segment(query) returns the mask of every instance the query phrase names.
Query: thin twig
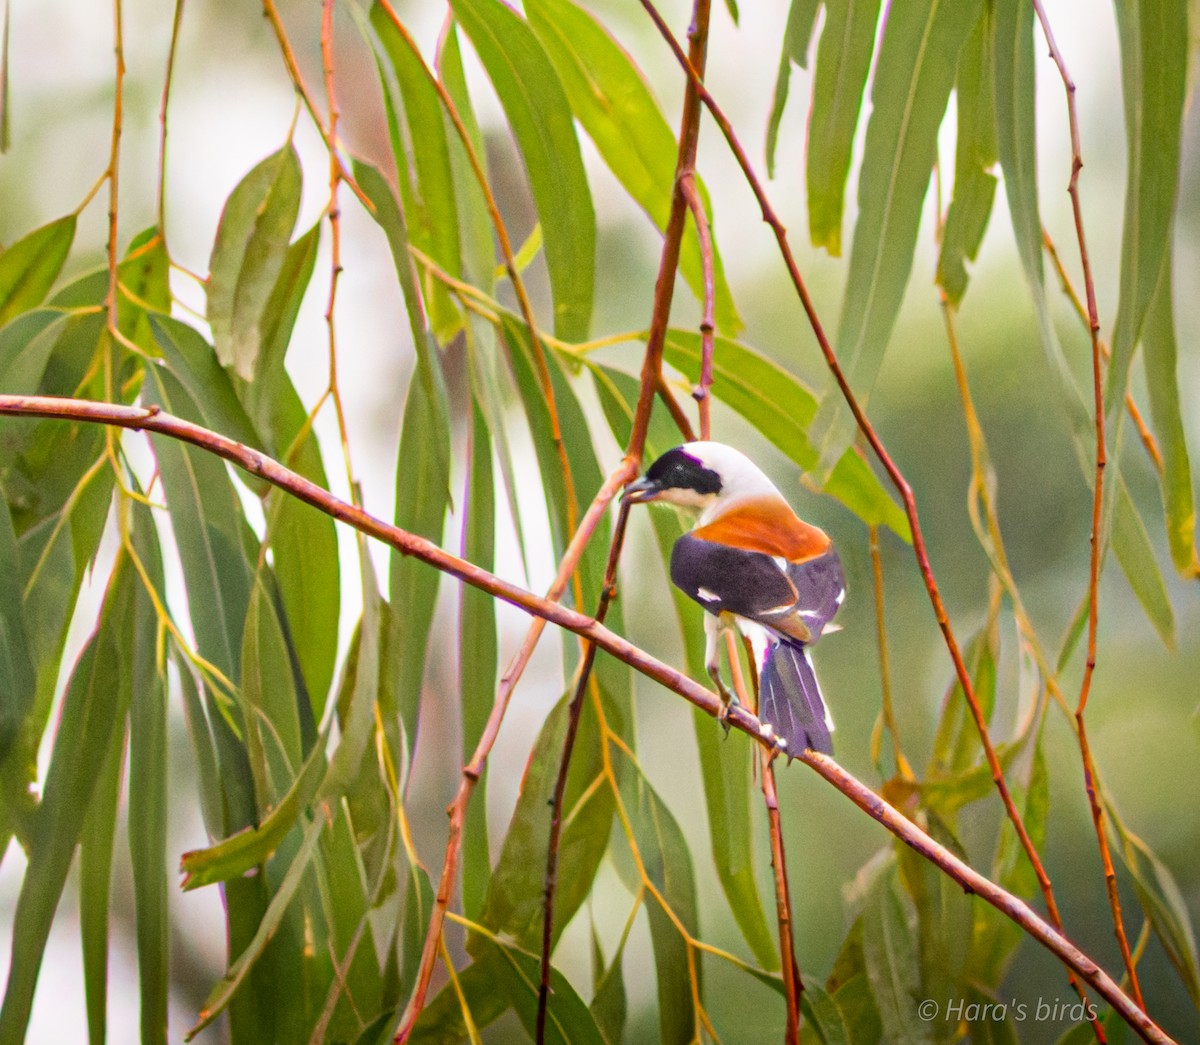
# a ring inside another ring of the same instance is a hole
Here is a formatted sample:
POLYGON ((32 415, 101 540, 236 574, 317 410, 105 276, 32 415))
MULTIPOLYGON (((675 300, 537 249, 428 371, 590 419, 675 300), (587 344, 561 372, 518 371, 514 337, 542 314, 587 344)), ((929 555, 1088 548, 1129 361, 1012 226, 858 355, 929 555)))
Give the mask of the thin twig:
MULTIPOLYGON (((499 682, 493 707, 470 761, 463 767, 458 791, 448 810, 450 825, 441 875, 427 931, 417 979, 396 1040, 405 1042, 424 1006, 456 877, 467 807, 497 737, 512 694, 539 641, 548 621, 539 615, 533 619, 520 648, 505 670, 499 682)), ((558 573, 545 595, 549 601, 556 602, 562 597, 596 527, 616 494, 636 473, 629 463, 622 463, 607 479, 584 516, 559 566, 558 573)))
MULTIPOLYGON (((426 63, 416 42, 388 0, 379 0, 379 5, 406 46, 412 52, 426 78, 437 93, 443 108, 450 119, 467 157, 474 177, 482 193, 520 310, 528 331, 539 381, 549 415, 552 439, 562 472, 566 502, 566 530, 571 533, 577 529, 579 507, 571 469, 562 435, 551 376, 534 310, 512 248, 510 238, 481 158, 453 99, 445 85, 426 63)), ((581 582, 576 577, 575 586, 577 605, 583 605, 581 582)))
MULTIPOLYGON (((577 673, 576 688, 568 708, 568 717, 553 795, 545 877, 539 987, 535 1038, 537 1045, 544 1044, 551 975, 551 954, 553 938, 553 906, 557 880, 558 849, 561 831, 564 798, 571 759, 585 695, 588 689, 597 649, 595 643, 586 643, 577 673)), ((603 623, 616 592, 616 573, 624 540, 630 503, 623 501, 614 528, 603 582, 595 616, 597 622, 603 623)))
POLYGON ((1062 925, 1048 876, 1009 789, 984 716, 932 570, 912 488, 887 451, 848 382, 817 313, 787 238, 786 230, 774 210, 732 126, 676 40, 651 0, 640 0, 722 132, 758 202, 764 222, 770 225, 796 292, 805 311, 823 357, 857 423, 903 501, 912 536, 913 550, 936 618, 983 746, 989 769, 1007 815, 1036 874, 1050 915, 1057 927, 1062 925))
MULTIPOLYGON (((359 495, 353 472, 346 418, 339 386, 335 312, 338 284, 343 268, 341 260, 341 228, 338 189, 342 179, 341 165, 335 149, 329 149, 329 201, 327 207, 331 236, 331 250, 329 292, 324 316, 328 337, 328 370, 329 374, 328 395, 334 406, 343 461, 351 497, 356 502, 359 495)), ((324 84, 329 114, 328 138, 336 143, 339 112, 334 83, 333 31, 333 0, 322 0, 322 13, 320 43, 324 84)))
POLYGON ((636 462, 640 461, 648 431, 651 408, 661 377, 663 349, 668 328, 675 281, 688 206, 682 184, 693 174, 699 133, 700 97, 703 91, 702 77, 706 61, 711 0, 694 0, 689 36, 689 67, 697 74, 686 83, 682 108, 674 188, 656 281, 650 329, 648 333, 641 377, 641 386, 626 454, 636 462))
MULTIPOLYGON (((799 1045, 800 999, 804 988, 795 954, 794 925, 781 818, 776 787, 773 753, 762 750, 761 755, 761 785, 767 812, 772 855, 771 862, 775 892, 781 963, 781 974, 786 1001, 785 1045, 799 1045)), ((758 709, 758 678, 752 644, 744 637, 748 663, 753 676, 754 700, 750 705, 750 695, 742 674, 735 637, 731 631, 726 631, 727 652, 734 689, 739 701, 758 709)))
MULTIPOLYGON (((992 470, 985 436, 975 407, 959 345, 954 307, 943 290, 941 297, 944 324, 956 383, 962 404, 972 463, 971 495, 968 499, 968 512, 981 544, 989 557, 996 580, 1009 594, 1018 628, 1032 651, 1048 690, 1070 714, 1053 671, 1042 650, 1040 641, 1024 608, 1023 602, 1009 566, 991 486, 992 470), (977 503, 982 505, 986 522, 978 520, 977 503)), ((1103 1045, 1107 1038, 1097 1016, 1093 1015, 1090 1020, 1096 1040, 1103 1045)), ((1086 995, 1077 977, 1068 970, 1068 980, 1080 999, 1086 1003, 1086 995)), ((992 594, 998 604, 1000 593, 999 586, 992 594)), ((994 619, 994 606, 988 620, 994 619)), ((1061 922, 1055 922, 1061 931, 1061 922)))
POLYGON ((1084 715, 1090 692, 1097 656, 1098 605, 1105 467, 1107 460, 1102 353, 1099 335, 1100 325, 1090 258, 1087 248, 1078 181, 1083 164, 1075 99, 1076 87, 1057 46, 1041 0, 1032 0, 1051 57, 1059 71, 1065 89, 1072 155, 1071 175, 1068 183, 1083 275, 1089 329, 1091 338, 1096 457, 1090 540, 1088 634, 1087 653, 1075 715, 1086 786, 1105 875, 1115 933, 1135 999, 1144 1011, 1145 1005, 1123 922, 1115 876, 1104 830, 1103 813, 1094 784, 1094 770, 1087 741, 1084 715))
POLYGON ((711 232, 702 201, 696 187, 693 172, 688 172, 680 181, 680 188, 684 195, 697 230, 701 256, 703 276, 703 313, 700 326, 701 338, 701 361, 698 380, 692 394, 698 405, 700 438, 707 441, 710 437, 711 421, 711 387, 713 379, 714 290, 715 284, 711 232))
POLYGON ((165 209, 168 121, 168 110, 177 48, 182 18, 184 0, 175 0, 172 28, 159 112, 160 134, 156 210, 159 232, 165 237, 165 209))
MULTIPOLYGON (((1091 325, 1086 307, 1078 296, 1056 247, 1047 230, 1043 227, 1043 245, 1059 279, 1061 288, 1086 328, 1091 325)), ((1156 439, 1150 430, 1131 392, 1127 391, 1125 397, 1126 409, 1137 430, 1141 441, 1156 471, 1161 475, 1164 465, 1162 455, 1156 439)), ((1102 338, 1099 343, 1102 355, 1106 365, 1110 359, 1111 353, 1108 345, 1102 338)))
MULTIPOLYGON (((274 0, 262 0, 264 13, 272 25, 290 79, 331 157, 339 156, 334 129, 327 127, 322 119, 311 93, 305 83, 281 17, 274 0)), ((351 173, 343 168, 340 174, 369 213, 374 213, 375 206, 354 179, 351 173)))
MULTIPOLYGON (((437 547, 432 542, 378 519, 245 444, 158 409, 67 398, 0 394, 0 416, 38 417, 94 423, 164 435, 201 448, 274 485, 307 504, 356 529, 535 616, 574 632, 717 719, 724 713, 724 721, 768 748, 777 749, 777 737, 746 709, 736 704, 727 708, 716 694, 584 615, 530 592, 437 547)), ((1177 1044, 1126 996, 1104 971, 1022 901, 966 865, 827 756, 807 751, 794 754, 915 850, 1007 916, 1084 978, 1147 1041, 1159 1045, 1177 1044)))

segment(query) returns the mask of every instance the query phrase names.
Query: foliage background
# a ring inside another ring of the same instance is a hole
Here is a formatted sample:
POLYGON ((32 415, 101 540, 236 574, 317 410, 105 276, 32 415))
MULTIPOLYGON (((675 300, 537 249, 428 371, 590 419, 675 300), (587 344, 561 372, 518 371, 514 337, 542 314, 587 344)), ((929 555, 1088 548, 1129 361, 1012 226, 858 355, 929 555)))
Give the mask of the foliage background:
MULTIPOLYGON (((1009 555, 1033 618, 1056 636, 1083 592, 1090 507, 1044 367, 1000 192, 961 315, 960 338, 995 464, 1009 555)), ((1174 576, 1160 525, 1149 524, 1175 612, 1176 651, 1164 649, 1115 566, 1106 569, 1101 590, 1101 654, 1088 721, 1094 756, 1123 815, 1174 873, 1194 923, 1200 912, 1200 872, 1195 797, 1200 791, 1196 720, 1200 611, 1196 585, 1174 576)), ((171 253, 182 266, 204 273, 222 204, 243 174, 283 140, 295 102, 268 25, 254 5, 208 3, 187 8, 176 71, 167 208, 171 253)), ((0 242, 7 243, 76 206, 105 164, 111 115, 110 14, 99 7, 56 0, 11 8, 10 93, 13 148, 0 162, 0 242)), ((960 635, 970 634, 987 612, 987 567, 964 508, 969 456, 932 277, 936 251, 928 200, 912 281, 871 405, 872 418, 917 492, 935 570, 960 635)), ((367 509, 391 518, 399 410, 414 358, 401 296, 384 238, 343 188, 343 277, 338 304, 341 380, 353 457, 367 509)), ((817 659, 838 720, 838 759, 866 781, 877 780, 867 744, 880 702, 869 561, 863 527, 837 504, 802 491, 794 467, 742 421, 718 407, 714 435, 754 452, 811 519, 833 532, 847 564, 852 595, 841 618, 846 633, 822 645, 817 659)), ((1105 330, 1116 312, 1125 155, 1115 30, 1109 8, 1065 1, 1046 5, 1079 88, 1085 215, 1105 330)), ((878 828, 799 766, 780 776, 803 970, 827 973, 845 932, 842 887, 884 841, 878 828)), ((748 341, 820 389, 823 368, 749 193, 710 124, 702 136, 698 166, 716 203, 715 231, 748 341)), ((1119 968, 1074 741, 1052 718, 1046 739, 1051 801, 1044 856, 1074 939, 1109 968, 1119 968)), ((639 688, 639 761, 682 825, 693 851, 705 939, 736 950, 739 938, 710 867, 689 708, 646 683, 639 688)), ((907 547, 885 539, 889 638, 900 732, 917 763, 928 752, 950 668, 907 547)), ((584 141, 598 216, 596 332, 646 325, 659 240, 584 141)), ((126 3, 127 109, 121 188, 121 242, 153 222, 157 100, 170 24, 155 4, 126 3)), ((722 8, 715 13, 709 80, 760 167, 783 13, 776 5, 744 4, 736 30, 722 8)), ((845 264, 807 246, 802 170, 808 73, 795 69, 771 189, 826 323, 838 314, 845 264)), ((1185 121, 1176 260, 1181 399, 1191 405, 1200 391, 1200 297, 1200 127, 1194 106, 1185 121)), ((172 1026, 185 1027, 225 964, 217 893, 173 891, 172 1026)), ((534 732, 561 691, 560 643, 546 640, 522 685, 491 764, 487 807, 492 824, 504 824, 534 732)), ((427 698, 410 794, 416 846, 435 867, 458 766, 435 753, 457 745, 455 717, 427 698)), ((1045 223, 1066 257, 1074 254, 1066 186, 1070 157, 1059 82, 1038 43, 1039 178, 1045 223)), ((83 1039, 76 925, 69 900, 62 905, 38 992, 29 1041, 83 1039)), ((389 154, 375 74, 349 19, 339 14, 338 88, 350 150, 386 166, 389 154)), ((674 126, 683 81, 639 8, 610 0, 593 8, 633 54, 674 126)), ((535 221, 516 155, 480 71, 468 67, 488 140, 489 167, 518 244, 535 221)), ((287 361, 300 396, 311 405, 324 388, 326 235, 287 361)), ((683 646, 660 621, 664 578, 649 565, 625 573, 625 634, 671 663, 684 663, 683 646)), ((131 1038, 137 1025, 131 896, 125 871, 118 865, 109 1029, 114 1041, 131 1038)), ((205 844, 177 699, 172 699, 170 855, 205 844)), ((1154 942, 1141 966, 1150 1009, 1184 1041, 1196 1033, 1195 1011, 1154 942)), ((1057 962, 1026 940, 1004 988, 1011 998, 1070 997, 1057 962)), ((306 179, 298 230, 311 226, 325 205, 324 150, 303 117, 295 131, 306 179)), ((103 205, 85 210, 64 280, 102 263, 106 231, 103 205)), ((318 19, 301 3, 281 6, 309 82, 319 84, 318 19)), ((554 561, 533 553, 526 579, 504 521, 497 534, 497 571, 544 590, 554 561)), ((1087 338, 1063 300, 1053 299, 1055 321, 1082 383, 1088 380, 1087 338)), ((655 1034, 652 983, 630 978, 630 1041, 655 1034)), ((452 642, 432 646, 426 694, 450 690, 458 659, 452 642)), ((575 923, 557 961, 583 983, 588 979, 587 927, 575 923)), ((344 650, 362 603, 355 570, 343 568, 339 645, 344 650)), ((1154 477, 1139 459, 1124 471, 1148 520, 1161 513, 1154 477)), ((445 13, 438 5, 411 4, 399 11, 429 49, 445 13)), ((108 572, 96 569, 76 616, 72 649, 88 634, 108 572)), ((1018 667, 1010 656, 1003 663, 996 735, 1012 728, 1018 667)), ((527 491, 526 540, 532 550, 549 545, 536 491, 527 491)), ((500 606, 501 663, 525 630, 524 615, 500 606)), ((452 633, 457 619, 457 587, 444 582, 434 632, 452 633)), ((630 562, 655 558, 645 519, 634 519, 630 562)), ((0 884, 15 893, 24 865, 15 845, 4 858, 0 884)), ((996 829, 991 806, 965 827, 967 848, 996 829)), ((699 308, 680 287, 674 325, 695 326, 699 308)), ((199 309, 204 298, 192 281, 177 276, 171 288, 199 309)), ((535 263, 530 278, 542 315, 548 314, 544 271, 535 263)), ((324 446, 337 447, 336 428, 328 410, 316 422, 324 446)), ((334 492, 347 493, 345 478, 327 449, 327 472, 334 492)), ((1062 1028, 1025 1026, 1022 1041, 1052 1040, 1062 1028)), ((602 876, 596 921, 620 886, 602 876)), ((717 1017, 724 1003, 718 966, 708 987, 717 1017)), ((648 966, 647 940, 635 935, 629 960, 648 966)), ((1190 446, 1200 445, 1196 410, 1185 412, 1190 446)), ((514 453, 528 463, 533 452, 514 425, 514 453)), ((635 369, 639 346, 605 358, 635 369)), ((942 161, 953 157, 952 118, 942 132, 942 161)), ((601 465, 616 464, 618 447, 599 441, 601 465)), ((672 26, 686 23, 684 5, 665 4, 672 26)), ((453 547, 463 519, 452 514, 444 533, 453 547)), ((354 539, 341 532, 343 562, 353 562, 354 539)), ((168 585, 178 597, 181 581, 168 565, 168 585)), ((387 557, 372 548, 381 577, 387 557)))

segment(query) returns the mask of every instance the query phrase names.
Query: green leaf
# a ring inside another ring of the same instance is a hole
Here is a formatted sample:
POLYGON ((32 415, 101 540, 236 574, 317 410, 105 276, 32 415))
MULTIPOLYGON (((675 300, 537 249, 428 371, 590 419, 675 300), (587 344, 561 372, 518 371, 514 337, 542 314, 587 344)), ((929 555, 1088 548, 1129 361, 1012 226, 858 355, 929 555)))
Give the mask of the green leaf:
MULTIPOLYGON (((954 81, 959 53, 978 16, 982 0, 923 0, 889 7, 871 93, 872 111, 867 130, 858 187, 859 214, 856 222, 836 343, 843 370, 863 405, 870 395, 899 311, 911 269, 923 202, 936 155, 937 135, 954 81)), ((830 384, 817 423, 823 463, 831 467, 852 439, 855 424, 839 390, 830 384)))
POLYGON ((281 272, 291 236, 298 215, 302 182, 300 161, 290 143, 255 166, 232 192, 222 212, 212 253, 207 290, 208 315, 220 364, 233 368, 244 380, 253 380, 262 339, 266 307, 281 272))
MULTIPOLYGON (((96 778, 93 782, 94 789, 80 835, 79 884, 80 928, 89 1042, 93 1045, 103 1045, 107 1037, 107 1012, 110 886, 118 801, 123 776, 125 736, 124 725, 125 707, 115 713, 120 725, 112 732, 96 778)), ((122 671, 118 683, 121 703, 127 706, 130 695, 130 678, 122 671)))
POLYGON ((598 1029, 607 1045, 621 1045, 627 1018, 627 999, 623 969, 623 959, 627 933, 623 935, 611 961, 606 966, 594 926, 592 932, 592 945, 594 981, 593 999, 589 1007, 598 1029))
POLYGON ((1121 260, 1120 297, 1112 337, 1112 353, 1106 385, 1106 410, 1114 433, 1118 431, 1132 357, 1166 257, 1172 252, 1171 235, 1179 181, 1183 111, 1187 89, 1189 53, 1189 15, 1187 5, 1173 0, 1132 0, 1115 4, 1119 38, 1127 143, 1127 172, 1121 260))
MULTIPOLYGON (((806 472, 819 468, 819 454, 809 439, 808 428, 817 412, 816 395, 785 369, 749 347, 724 338, 714 338, 713 393, 740 414, 806 472)), ((845 451, 825 483, 825 490, 870 525, 886 525, 908 542, 910 533, 907 518, 864 459, 853 450, 845 451)), ((673 329, 668 332, 664 348, 664 360, 684 373, 698 373, 701 350, 700 335, 673 329)))
POLYGON ((253 380, 249 383, 233 374, 234 386, 255 426, 264 436, 271 432, 275 436, 269 444, 277 456, 286 451, 297 433, 293 429, 286 437, 276 429, 281 398, 286 397, 291 382, 284 367, 286 354, 299 310, 312 276, 319 244, 321 226, 319 222, 288 247, 275 285, 264 309, 259 349, 253 380))
MULTIPOLYGON (((817 52, 809 122, 806 172, 810 235, 813 246, 824 247, 834 256, 840 256, 845 188, 851 162, 854 139, 873 53, 880 8, 879 0, 827 0, 825 22, 817 52)), ((881 75, 884 61, 897 60, 885 50, 876 75, 881 75)), ((873 164, 881 161, 873 156, 873 164)))
POLYGON ((1148 533, 1123 477, 1118 474, 1116 478, 1116 491, 1111 538, 1113 551, 1143 609, 1167 649, 1174 649, 1174 615, 1169 595, 1157 562, 1148 533))
MULTIPOLYGON (((400 109, 391 96, 387 77, 383 77, 401 198, 412 243, 436 262, 440 268, 455 277, 462 276, 458 211, 443 106, 430 72, 420 55, 411 49, 378 2, 371 7, 370 20, 394 76, 406 119, 400 120, 400 109)), ((439 342, 446 343, 461 329, 464 321, 447 288, 429 275, 423 279, 424 298, 428 307, 430 325, 439 342)))
MULTIPOLYGON (((151 316, 150 325, 154 339, 168 367, 200 409, 203 424, 230 438, 253 448, 264 449, 264 443, 238 397, 229 374, 219 364, 215 351, 197 330, 168 316, 151 316)), ((245 473, 239 471, 239 476, 245 478, 245 473)))
POLYGON ((1158 288, 1149 306, 1143 333, 1143 361, 1149 398, 1151 420, 1163 459, 1161 486, 1166 518, 1169 545, 1174 566, 1183 576, 1196 576, 1200 570, 1195 541, 1196 514, 1191 471, 1181 409, 1181 397, 1177 374, 1178 351, 1175 331, 1172 280, 1173 267, 1167 255, 1163 260, 1158 288))
POLYGON ((997 151, 992 38, 992 8, 986 4, 965 46, 959 63, 956 86, 957 112, 957 135, 953 194, 942 230, 937 279, 950 301, 957 306, 961 301, 968 283, 967 262, 975 260, 989 220, 997 179, 991 172, 998 160, 997 151))
MULTIPOLYGON (((395 525, 440 544, 449 500, 449 434, 440 398, 429 390, 432 379, 422 378, 427 365, 418 360, 417 369, 410 382, 402 423, 396 478, 395 525)), ((393 609, 389 651, 401 719, 406 734, 409 754, 416 739, 419 705, 426 660, 426 650, 442 573, 413 558, 392 550, 390 554, 390 598, 393 609)))
POLYGON ((452 0, 451 8, 472 43, 496 91, 522 155, 546 241, 546 259, 554 301, 554 334, 565 341, 578 342, 588 338, 594 295, 596 227, 594 209, 568 102, 556 72, 529 26, 500 0, 452 0))
MULTIPOLYGON (((192 621, 199 652, 234 682, 239 674, 244 623, 253 580, 242 541, 244 521, 240 505, 223 461, 206 452, 166 437, 152 435, 187 588, 192 621)), ((203 423, 199 408, 173 374, 159 367, 148 366, 144 397, 147 405, 157 404, 167 412, 203 423)))
MULTIPOLYGON (((470 759, 487 723, 496 694, 498 647, 494 598, 463 583, 460 598, 460 682, 463 730, 462 759, 464 766, 470 759)), ((466 518, 461 549, 464 558, 486 570, 493 570, 495 551, 495 504, 491 440, 479 405, 473 404, 468 483, 464 503, 466 518)), ((478 917, 484 902, 490 870, 486 806, 486 767, 477 784, 478 794, 468 807, 464 827, 462 873, 464 910, 469 918, 478 917)))
POLYGON ((918 1002, 921 988, 917 944, 913 929, 913 911, 899 887, 896 868, 894 864, 877 878, 868 896, 863 912, 862 947, 868 981, 879 1010, 885 1040, 917 1044, 932 1042, 929 1023, 918 1014, 918 1002))
POLYGON ((820 0, 792 0, 785 27, 771 110, 768 121, 766 144, 766 157, 768 177, 775 178, 775 154, 779 129, 789 92, 792 62, 803 68, 807 68, 807 52, 816 20, 821 4, 820 0))
POLYGON ((1200 961, 1187 904, 1172 872, 1142 839, 1127 829, 1107 799, 1105 805, 1111 830, 1117 843, 1113 847, 1117 856, 1132 877, 1139 902, 1167 955, 1178 974, 1194 1005, 1200 1008, 1200 961))
MULTIPOLYGON (((961 682, 956 677, 944 699, 926 775, 931 778, 960 774, 979 762, 982 751, 978 732, 966 700, 961 682)), ((997 683, 997 665, 1000 653, 1000 640, 998 614, 990 614, 984 625, 968 640, 964 652, 964 661, 986 722, 990 722, 995 703, 997 683)))
POLYGON ((306 825, 300 847, 271 899, 248 945, 242 950, 210 992, 199 1012, 196 1025, 189 1031, 185 1040, 191 1040, 203 1029, 212 1023, 231 1002, 235 994, 251 973, 286 914, 311 860, 325 824, 324 819, 319 816, 306 825))
POLYGON ((125 620, 131 585, 137 582, 127 558, 121 558, 110 581, 100 624, 87 643, 68 682, 50 764, 30 839, 29 860, 13 915, 12 950, 3 1005, 0 1009, 0 1041, 21 1041, 28 1022, 40 966, 52 922, 95 789, 109 751, 110 739, 123 712, 121 674, 117 640, 125 620))
POLYGON ((0 577, 6 578, 0 585, 0 677, 6 681, 0 689, 0 762, 5 758, 34 699, 36 680, 25 624, 25 617, 21 590, 16 580, 22 576, 18 564, 18 549, 7 501, 0 496, 0 577))
MULTIPOLYGON (((534 951, 540 947, 551 805, 567 724, 568 695, 562 698, 548 716, 534 744, 504 844, 490 880, 480 922, 493 933, 515 940, 518 945, 534 951)), ((614 805, 611 789, 605 784, 588 791, 602 769, 597 717, 590 701, 584 701, 563 803, 564 817, 560 839, 554 917, 554 939, 558 938, 588 893, 607 846, 614 805)), ((482 936, 475 935, 468 946, 474 956, 481 957, 482 936)))
MULTIPOLYGON (((139 585, 135 591, 133 625, 125 638, 132 664, 129 739, 128 829, 137 943, 140 1008, 141 1040, 146 1045, 167 1045, 169 970, 169 930, 167 860, 168 782, 170 778, 165 677, 157 665, 158 617, 144 586, 139 585)), ((131 506, 131 539, 151 583, 161 596, 165 587, 161 555, 151 511, 135 502, 131 506)))
POLYGON ((44 300, 60 272, 72 245, 76 226, 76 216, 72 214, 56 220, 31 232, 0 253, 0 326, 3 326, 16 316, 37 306, 44 300))
MULTIPOLYGON (((530 25, 555 68, 574 113, 614 175, 661 232, 665 230, 671 206, 671 193, 665 189, 674 183, 677 142, 643 75, 622 47, 594 15, 569 0, 531 0, 523 6, 530 25)), ((719 252, 713 244, 714 310, 718 329, 733 337, 743 326, 727 282, 719 252)), ((699 242, 694 224, 688 224, 681 248, 680 271, 698 299, 703 299, 703 268, 699 242)), ((697 180, 711 227, 712 213, 704 186, 697 180)))
MULTIPOLYGON (((675 916, 692 937, 698 936, 699 923, 695 881, 690 852, 677 821, 635 764, 627 760, 621 788, 624 805, 633 822, 635 839, 645 872, 675 916)), ((657 975, 660 1039, 666 1045, 675 1045, 694 1041, 697 1034, 697 1017, 693 1003, 693 985, 685 941, 658 899, 647 900, 647 913, 657 975)), ((694 975, 699 979, 700 967, 696 964, 694 975)))
POLYGON ((805 980, 800 1000, 801 1011, 805 1021, 805 1025, 815 1036, 820 1045, 852 1045, 853 1039, 842 1012, 834 997, 816 982, 805 980))

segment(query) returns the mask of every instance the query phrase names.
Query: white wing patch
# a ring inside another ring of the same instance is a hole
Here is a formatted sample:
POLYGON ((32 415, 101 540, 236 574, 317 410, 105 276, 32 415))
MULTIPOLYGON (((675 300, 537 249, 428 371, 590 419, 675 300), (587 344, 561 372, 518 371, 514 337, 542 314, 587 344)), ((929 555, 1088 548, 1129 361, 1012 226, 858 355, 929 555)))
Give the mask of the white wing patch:
POLYGON ((721 597, 707 588, 699 587, 696 593, 697 597, 707 602, 721 602, 721 597))

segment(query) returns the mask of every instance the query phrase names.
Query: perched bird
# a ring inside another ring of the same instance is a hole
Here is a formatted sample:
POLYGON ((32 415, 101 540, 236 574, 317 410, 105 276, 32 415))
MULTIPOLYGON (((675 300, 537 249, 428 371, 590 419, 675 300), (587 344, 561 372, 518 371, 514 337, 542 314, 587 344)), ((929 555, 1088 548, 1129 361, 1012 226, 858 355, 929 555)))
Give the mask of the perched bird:
POLYGON ((832 754, 831 723, 807 649, 828 630, 846 592, 842 567, 828 535, 799 518, 767 476, 745 454, 720 443, 706 441, 686 443, 665 453, 649 467, 644 477, 626 487, 625 499, 635 502, 662 502, 692 510, 697 516, 695 527, 675 542, 669 568, 673 583, 706 610, 706 666, 727 707, 733 699, 720 674, 720 640, 727 629, 739 627, 753 638, 754 624, 762 627, 767 641, 760 667, 760 721, 770 725, 792 755, 806 748, 832 754))

